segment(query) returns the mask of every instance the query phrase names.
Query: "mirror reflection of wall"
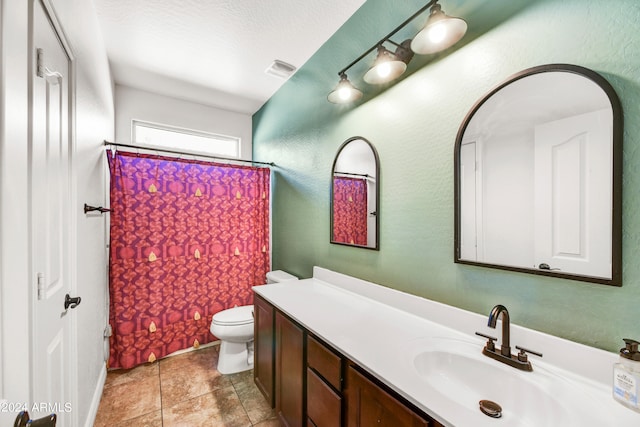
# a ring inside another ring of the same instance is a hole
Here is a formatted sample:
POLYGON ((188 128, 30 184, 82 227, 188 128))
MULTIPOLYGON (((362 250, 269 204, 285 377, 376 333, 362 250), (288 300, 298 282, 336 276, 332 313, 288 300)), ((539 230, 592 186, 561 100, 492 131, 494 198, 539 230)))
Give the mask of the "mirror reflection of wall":
POLYGON ((341 146, 335 159, 332 172, 331 227, 331 243, 356 246, 373 249, 378 249, 378 182, 379 169, 377 153, 372 145, 365 139, 357 137, 348 140, 341 146))
POLYGON ((619 165, 613 160, 621 156, 621 117, 618 99, 609 84, 599 75, 576 66, 552 65, 527 70, 504 83, 476 104, 462 125, 456 145, 457 170, 456 261, 519 270, 534 270, 545 275, 580 276, 582 280, 611 284, 619 281, 620 248, 618 209, 619 165))

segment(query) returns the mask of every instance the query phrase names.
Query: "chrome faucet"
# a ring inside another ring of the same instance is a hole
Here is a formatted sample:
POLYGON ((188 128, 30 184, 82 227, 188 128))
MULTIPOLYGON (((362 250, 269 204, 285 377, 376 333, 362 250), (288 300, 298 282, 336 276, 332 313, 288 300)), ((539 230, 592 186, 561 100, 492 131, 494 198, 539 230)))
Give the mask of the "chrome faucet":
POLYGON ((476 334, 485 338, 488 340, 483 350, 483 354, 491 358, 519 369, 527 371, 533 371, 532 365, 528 360, 527 352, 542 357, 542 354, 519 346, 515 348, 521 351, 516 355, 511 355, 510 340, 510 320, 508 310, 502 305, 496 305, 490 312, 488 320, 488 326, 495 329, 498 319, 502 314, 502 337, 500 351, 496 350, 495 344, 496 338, 477 332, 476 334))

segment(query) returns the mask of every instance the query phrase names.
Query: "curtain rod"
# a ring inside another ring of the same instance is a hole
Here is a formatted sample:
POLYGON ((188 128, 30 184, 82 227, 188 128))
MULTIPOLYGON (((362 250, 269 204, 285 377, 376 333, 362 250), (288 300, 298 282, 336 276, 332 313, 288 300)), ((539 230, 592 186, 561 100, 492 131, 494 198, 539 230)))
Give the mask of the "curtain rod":
POLYGON ((145 146, 129 144, 117 143, 104 140, 104 144, 105 146, 109 145, 117 147, 133 148, 167 153, 183 155, 182 154, 209 158, 218 160, 222 160, 246 163, 257 164, 272 166, 277 166, 272 162, 263 162, 250 160, 238 159, 215 156, 207 154, 195 152, 172 150, 154 146, 145 146))
POLYGON ((367 174, 351 173, 347 172, 343 172, 335 171, 334 174, 348 175, 351 176, 359 176, 369 178, 369 177, 373 178, 373 177, 367 174))

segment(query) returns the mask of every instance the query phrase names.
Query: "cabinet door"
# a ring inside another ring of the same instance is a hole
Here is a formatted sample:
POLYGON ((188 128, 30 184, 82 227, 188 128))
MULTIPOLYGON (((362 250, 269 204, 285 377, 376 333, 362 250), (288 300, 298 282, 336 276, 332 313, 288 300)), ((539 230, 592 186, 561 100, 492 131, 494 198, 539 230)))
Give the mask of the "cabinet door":
POLYGON ((347 371, 347 427, 368 427, 372 426, 387 427, 429 427, 429 422, 416 413, 351 367, 350 365, 347 371))
POLYGON ((275 316, 276 334, 276 382, 275 386, 276 394, 276 412, 282 425, 286 427, 302 427, 304 423, 304 409, 303 405, 305 392, 304 387, 304 330, 277 311, 275 316))
POLYGON ((274 314, 274 307, 257 295, 254 296, 254 381, 257 386, 273 409, 275 404, 274 383, 275 345, 274 324, 275 319, 274 314))
POLYGON ((341 397, 311 369, 307 367, 307 412, 308 418, 312 425, 318 427, 339 427, 341 424, 341 397))

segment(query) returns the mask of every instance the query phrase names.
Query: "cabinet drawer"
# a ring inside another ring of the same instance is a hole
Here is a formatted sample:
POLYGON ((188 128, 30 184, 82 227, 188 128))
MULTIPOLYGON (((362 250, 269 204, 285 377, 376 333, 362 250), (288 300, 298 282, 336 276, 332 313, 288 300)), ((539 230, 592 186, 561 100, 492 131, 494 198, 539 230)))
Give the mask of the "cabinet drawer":
POLYGON ((307 365, 316 371, 330 384, 337 390, 341 390, 341 358, 311 336, 307 336, 307 365))
POLYGON ((307 407, 308 425, 320 427, 332 427, 341 425, 341 397, 337 394, 311 369, 307 368, 307 407))

